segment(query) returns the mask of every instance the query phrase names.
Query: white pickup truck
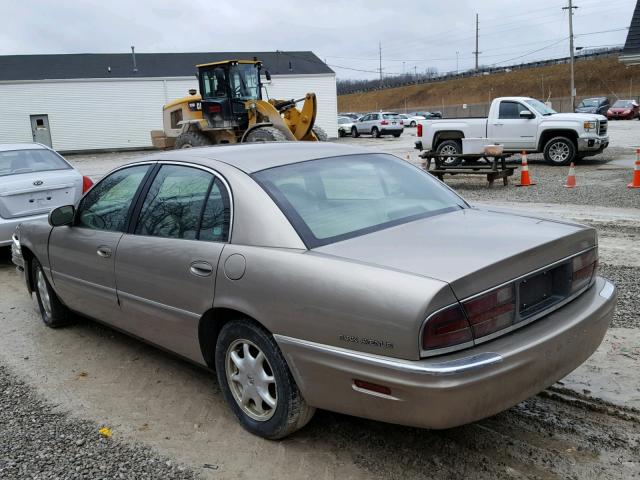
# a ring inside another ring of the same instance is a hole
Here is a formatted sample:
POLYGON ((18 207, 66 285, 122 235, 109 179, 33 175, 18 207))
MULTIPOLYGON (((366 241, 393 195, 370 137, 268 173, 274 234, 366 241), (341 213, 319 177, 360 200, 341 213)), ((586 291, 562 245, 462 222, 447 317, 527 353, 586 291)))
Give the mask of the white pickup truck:
POLYGON ((418 126, 416 148, 440 156, 441 162, 448 166, 453 166, 462 162, 465 158, 478 158, 479 152, 471 147, 479 143, 502 145, 505 153, 517 153, 525 150, 530 153, 543 152, 546 162, 552 165, 566 165, 578 158, 595 155, 603 151, 609 144, 607 117, 596 114, 558 113, 538 100, 527 97, 499 97, 492 101, 488 118, 468 118, 432 119, 419 121, 418 126), (462 155, 449 157, 445 155, 462 155))

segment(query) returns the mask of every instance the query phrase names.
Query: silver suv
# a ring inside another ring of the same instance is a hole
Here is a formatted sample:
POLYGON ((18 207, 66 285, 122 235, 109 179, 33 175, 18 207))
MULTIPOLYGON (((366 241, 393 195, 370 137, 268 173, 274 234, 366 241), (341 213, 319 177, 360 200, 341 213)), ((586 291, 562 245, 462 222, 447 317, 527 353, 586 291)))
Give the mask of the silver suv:
POLYGON ((402 133, 404 128, 403 120, 395 113, 391 112, 368 113, 354 122, 352 129, 352 136, 357 137, 361 134, 369 134, 376 138, 378 138, 385 134, 389 134, 399 138, 402 133))

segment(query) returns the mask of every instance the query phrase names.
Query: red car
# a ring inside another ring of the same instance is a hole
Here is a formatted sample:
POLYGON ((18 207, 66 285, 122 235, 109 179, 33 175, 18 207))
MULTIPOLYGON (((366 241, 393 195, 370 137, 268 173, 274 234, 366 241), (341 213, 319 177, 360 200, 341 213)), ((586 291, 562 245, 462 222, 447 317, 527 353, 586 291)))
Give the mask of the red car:
POLYGON ((617 100, 609 109, 606 113, 606 115, 609 120, 616 119, 623 119, 630 120, 635 118, 640 117, 640 107, 635 100, 617 100))

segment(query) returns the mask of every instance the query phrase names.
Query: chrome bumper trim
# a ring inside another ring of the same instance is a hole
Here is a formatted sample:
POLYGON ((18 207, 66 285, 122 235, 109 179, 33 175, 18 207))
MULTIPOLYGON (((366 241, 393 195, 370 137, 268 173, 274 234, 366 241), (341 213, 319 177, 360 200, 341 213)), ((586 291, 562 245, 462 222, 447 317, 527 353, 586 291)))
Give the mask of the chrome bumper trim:
POLYGON ((411 373, 430 375, 452 375, 466 372, 502 362, 503 357, 496 353, 485 352, 453 360, 439 362, 426 360, 414 361, 409 361, 371 354, 367 354, 351 350, 275 334, 274 337, 277 343, 298 346, 335 356, 365 363, 369 365, 411 373))

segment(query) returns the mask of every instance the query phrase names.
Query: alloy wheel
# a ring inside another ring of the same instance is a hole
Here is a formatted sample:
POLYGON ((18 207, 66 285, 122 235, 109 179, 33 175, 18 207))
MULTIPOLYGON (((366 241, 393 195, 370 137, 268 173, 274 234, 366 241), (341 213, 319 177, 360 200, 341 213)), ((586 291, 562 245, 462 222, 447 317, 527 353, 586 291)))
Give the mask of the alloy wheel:
POLYGON ((231 344, 226 352, 225 367, 227 382, 235 401, 245 414, 256 421, 268 421, 276 411, 277 403, 277 388, 274 373, 265 355, 256 344, 246 339, 238 339, 231 344))
POLYGON ((48 289, 44 275, 43 271, 39 268, 37 271, 37 277, 36 282, 39 295, 42 306, 45 311, 46 315, 50 318, 52 314, 51 301, 48 289))
POLYGON ((565 161, 569 158, 570 152, 569 146, 562 142, 558 142, 550 146, 549 151, 549 155, 552 160, 557 163, 561 163, 565 161))

